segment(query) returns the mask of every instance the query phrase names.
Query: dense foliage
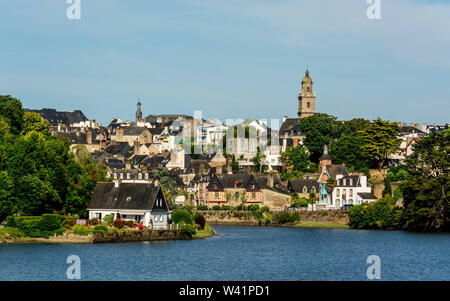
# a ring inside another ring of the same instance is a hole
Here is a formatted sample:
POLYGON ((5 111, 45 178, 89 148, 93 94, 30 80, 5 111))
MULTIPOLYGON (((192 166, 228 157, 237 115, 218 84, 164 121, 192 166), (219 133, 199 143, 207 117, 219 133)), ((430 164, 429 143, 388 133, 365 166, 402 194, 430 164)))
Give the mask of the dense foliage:
POLYGON ((96 180, 105 180, 106 170, 95 164, 89 153, 84 153, 80 150, 75 153, 69 151, 70 141, 65 138, 58 139, 49 135, 48 122, 44 121, 38 114, 24 113, 20 101, 9 96, 0 96, 0 221, 9 215, 15 214, 26 215, 40 215, 44 213, 58 213, 62 214, 75 213, 81 216, 85 216, 87 206, 92 194, 96 180))

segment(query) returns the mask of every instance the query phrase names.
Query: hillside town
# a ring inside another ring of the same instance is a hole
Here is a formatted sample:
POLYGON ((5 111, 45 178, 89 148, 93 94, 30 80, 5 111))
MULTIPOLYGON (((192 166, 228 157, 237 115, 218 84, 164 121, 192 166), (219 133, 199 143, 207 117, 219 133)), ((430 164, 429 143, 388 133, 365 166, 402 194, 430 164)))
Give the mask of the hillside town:
MULTIPOLYGON (((112 214, 140 222, 144 221, 163 228, 167 226, 169 207, 193 205, 212 209, 217 208, 255 205, 268 207, 271 211, 290 210, 304 210, 313 211, 347 209, 352 206, 373 202, 382 197, 386 185, 382 181, 388 167, 395 167, 413 152, 413 147, 424 135, 444 130, 447 125, 411 124, 398 124, 398 150, 389 153, 379 168, 359 169, 333 160, 333 152, 327 144, 319 145, 321 151, 317 154, 316 163, 312 162, 305 168, 296 170, 290 164, 286 154, 291 150, 304 146, 307 135, 301 126, 301 121, 316 115, 316 93, 308 70, 305 71, 298 95, 298 111, 296 117, 283 116, 281 126, 271 128, 276 122, 268 124, 267 120, 250 119, 230 125, 214 119, 207 120, 183 114, 144 115, 145 103, 138 101, 134 121, 124 121, 118 117, 112 119, 109 125, 104 126, 89 118, 82 111, 63 112, 52 109, 23 109, 27 113, 37 113, 49 123, 51 136, 68 138, 72 153, 84 147, 97 163, 107 166, 107 183, 97 183, 89 207, 89 218, 100 218, 112 214), (151 194, 151 202, 157 204, 157 214, 150 215, 148 204, 144 201, 151 194), (376 178, 377 173, 382 176, 380 182, 369 181, 369 177, 376 178), (165 191, 153 188, 161 182, 165 191), (112 200, 111 191, 117 196, 112 200), (134 207, 128 204, 136 201, 134 207)), ((346 125, 347 121, 336 120, 336 124, 346 125)), ((305 152, 314 156, 308 146, 305 152)))

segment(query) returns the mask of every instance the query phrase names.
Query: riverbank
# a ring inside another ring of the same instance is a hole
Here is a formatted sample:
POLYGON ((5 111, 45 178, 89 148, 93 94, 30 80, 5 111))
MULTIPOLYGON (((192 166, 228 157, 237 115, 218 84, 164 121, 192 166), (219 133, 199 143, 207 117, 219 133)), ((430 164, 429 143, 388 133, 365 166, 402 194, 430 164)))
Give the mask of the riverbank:
POLYGON ((349 229, 348 222, 349 222, 348 211, 343 210, 323 211, 296 211, 299 216, 299 220, 295 222, 289 222, 281 223, 273 219, 273 216, 278 212, 268 212, 261 214, 255 214, 255 212, 248 211, 228 210, 204 210, 199 212, 205 217, 209 224, 214 225, 254 226, 266 226, 297 227, 320 228, 332 228, 349 229))
POLYGON ((201 239, 208 238, 216 234, 215 230, 208 225, 205 225, 205 229, 199 231, 191 237, 187 234, 174 229, 164 230, 134 230, 117 232, 113 231, 101 233, 93 233, 86 235, 78 235, 68 231, 61 235, 57 236, 52 236, 47 238, 41 237, 21 237, 16 235, 14 236, 4 233, 0 236, 0 244, 85 244, 102 243, 125 242, 159 241, 201 239))

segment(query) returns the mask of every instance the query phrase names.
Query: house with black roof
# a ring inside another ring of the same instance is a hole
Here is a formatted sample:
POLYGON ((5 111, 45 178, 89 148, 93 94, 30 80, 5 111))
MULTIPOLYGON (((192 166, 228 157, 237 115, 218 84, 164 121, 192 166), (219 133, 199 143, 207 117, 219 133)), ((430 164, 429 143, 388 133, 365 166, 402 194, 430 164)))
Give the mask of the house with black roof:
POLYGON ((119 218, 127 220, 133 220, 153 229, 168 229, 171 222, 171 213, 162 188, 158 183, 154 184, 150 183, 121 183, 120 181, 106 182, 97 183, 88 207, 89 219, 96 218, 102 221, 106 215, 112 214, 115 219, 119 218))

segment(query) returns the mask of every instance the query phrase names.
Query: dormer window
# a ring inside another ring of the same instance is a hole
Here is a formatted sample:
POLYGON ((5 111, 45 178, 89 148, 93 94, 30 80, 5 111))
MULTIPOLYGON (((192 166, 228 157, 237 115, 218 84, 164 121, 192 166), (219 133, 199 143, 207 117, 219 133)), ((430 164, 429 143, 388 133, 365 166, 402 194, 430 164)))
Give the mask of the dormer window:
POLYGON ((344 178, 343 182, 343 186, 346 186, 346 180, 344 178))
POLYGON ((138 175, 138 179, 142 179, 142 174, 140 172, 138 175))
POLYGON ((145 179, 148 179, 148 173, 145 174, 145 179))
POLYGON ((253 183, 251 186, 252 191, 253 190, 255 189, 255 185, 253 183))
POLYGON ((307 193, 307 188, 305 185, 303 188, 303 193, 307 193))
POLYGON ((120 177, 120 179, 123 179, 123 174, 121 172, 120 177))
POLYGON ((127 179, 130 179, 130 175, 131 174, 127 173, 127 179))
POLYGON ((130 195, 129 198, 128 196, 126 200, 128 203, 131 199, 130 195))
POLYGON ((114 179, 117 179, 117 175, 118 174, 114 173, 114 179))

